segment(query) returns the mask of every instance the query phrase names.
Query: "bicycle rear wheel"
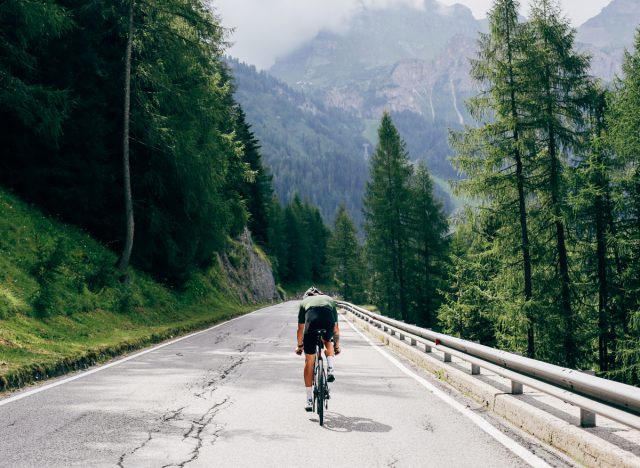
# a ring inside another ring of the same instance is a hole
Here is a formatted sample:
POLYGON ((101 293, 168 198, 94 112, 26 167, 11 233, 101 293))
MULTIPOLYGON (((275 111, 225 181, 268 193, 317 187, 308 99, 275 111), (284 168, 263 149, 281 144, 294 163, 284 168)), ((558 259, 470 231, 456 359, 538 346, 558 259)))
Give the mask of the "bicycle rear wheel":
POLYGON ((323 420, 325 404, 325 381, 324 372, 321 366, 318 377, 318 392, 317 411, 319 418, 319 422, 320 426, 323 426, 323 420))

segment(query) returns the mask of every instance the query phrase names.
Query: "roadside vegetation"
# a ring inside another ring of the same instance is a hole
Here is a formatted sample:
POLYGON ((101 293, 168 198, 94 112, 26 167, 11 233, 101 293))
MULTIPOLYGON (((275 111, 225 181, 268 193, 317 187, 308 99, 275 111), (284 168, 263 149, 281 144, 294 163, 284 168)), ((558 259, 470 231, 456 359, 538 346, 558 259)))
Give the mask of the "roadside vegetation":
POLYGON ((116 255, 82 231, 46 217, 38 210, 5 191, 0 190, 0 280, 0 390, 23 385, 33 380, 49 377, 100 362, 122 353, 218 322, 255 308, 255 305, 242 305, 238 297, 231 296, 223 269, 217 264, 196 274, 179 291, 158 283, 144 273, 132 270, 130 284, 124 285, 117 280, 115 273, 116 255))

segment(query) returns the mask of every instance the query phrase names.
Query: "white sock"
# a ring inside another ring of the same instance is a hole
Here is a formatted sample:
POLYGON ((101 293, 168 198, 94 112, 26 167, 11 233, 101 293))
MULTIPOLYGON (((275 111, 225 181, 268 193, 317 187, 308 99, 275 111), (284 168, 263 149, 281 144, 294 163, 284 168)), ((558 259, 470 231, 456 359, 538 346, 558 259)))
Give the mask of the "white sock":
POLYGON ((313 388, 311 387, 306 387, 306 390, 307 400, 312 400, 313 398, 313 388))
POLYGON ((327 356, 327 360, 328 366, 331 370, 332 369, 334 368, 334 356, 327 356))

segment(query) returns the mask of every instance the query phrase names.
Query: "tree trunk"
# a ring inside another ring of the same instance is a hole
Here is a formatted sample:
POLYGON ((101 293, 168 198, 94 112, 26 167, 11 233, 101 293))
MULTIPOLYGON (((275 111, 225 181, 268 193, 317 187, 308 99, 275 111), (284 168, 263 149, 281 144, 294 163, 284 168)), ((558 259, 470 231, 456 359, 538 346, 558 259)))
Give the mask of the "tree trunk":
POLYGON ((555 129, 550 125, 548 132, 548 148, 550 161, 551 177, 550 184, 552 208, 555 219, 556 239, 561 286, 561 313, 564 321, 563 340, 563 345, 565 353, 565 365, 570 368, 575 368, 577 361, 577 352, 576 345, 573 334, 574 329, 573 322, 573 313, 571 305, 570 280, 564 224, 562 220, 562 213, 560 197, 560 178, 555 140, 555 129))
POLYGON ((596 221, 597 268, 599 289, 598 300, 599 358, 599 365, 600 371, 605 371, 609 370, 608 344, 609 334, 609 316, 608 297, 609 293, 608 289, 607 272, 606 237, 606 223, 604 217, 604 205, 601 194, 595 199, 596 221))
MULTIPOLYGON (((532 300, 532 271, 530 251, 530 244, 528 236, 528 229, 524 183, 524 172, 522 158, 518 145, 520 140, 520 133, 518 123, 518 118, 515 87, 515 80, 513 66, 513 57, 511 31, 507 22, 507 44, 511 113, 515 127, 513 132, 514 146, 514 157, 516 164, 516 181, 517 185, 519 217, 521 232, 521 247, 523 262, 524 290, 525 307, 532 300)), ((534 318, 527 308, 526 319, 527 317, 527 356, 530 358, 535 358, 535 349, 534 318)))
POLYGON ((435 289, 430 287, 430 258, 429 241, 425 236, 424 241, 424 248, 423 252, 424 272, 425 275, 424 280, 424 295, 426 315, 424 322, 425 327, 432 327, 432 317, 435 315, 431 309, 432 306, 430 290, 435 289))
POLYGON ((130 100, 131 80, 131 68, 132 40, 134 29, 134 24, 133 20, 134 12, 134 0, 130 0, 129 9, 128 35, 125 59, 125 78, 124 101, 123 128, 123 169, 126 227, 124 247, 117 266, 118 270, 123 274, 129 265, 132 250, 134 234, 134 217, 130 174, 129 147, 130 100))

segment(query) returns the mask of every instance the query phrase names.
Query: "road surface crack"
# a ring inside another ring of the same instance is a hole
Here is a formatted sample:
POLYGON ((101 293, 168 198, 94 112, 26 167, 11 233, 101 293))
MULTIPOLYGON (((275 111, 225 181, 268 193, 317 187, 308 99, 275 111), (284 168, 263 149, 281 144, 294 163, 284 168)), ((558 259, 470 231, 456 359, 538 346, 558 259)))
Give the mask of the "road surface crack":
POLYGON ((237 348, 238 352, 242 352, 246 351, 247 347, 248 349, 252 344, 253 343, 249 342, 242 345, 237 348))
POLYGON ((161 430, 158 427, 148 432, 147 439, 145 440, 139 445, 130 451, 126 452, 121 455, 117 464, 118 468, 125 468, 124 462, 126 458, 131 456, 143 448, 150 443, 153 438, 153 434, 157 433, 161 430))
POLYGON ((228 332, 224 333, 221 333, 216 336, 214 340, 213 344, 218 344, 224 341, 229 337, 230 333, 228 332))
MULTIPOLYGON (((215 417, 231 399, 227 397, 222 401, 217 403, 210 407, 201 417, 196 420, 191 420, 191 426, 183 436, 183 441, 190 439, 195 442, 195 446, 188 456, 189 458, 181 462, 165 465, 161 468, 178 467, 182 468, 187 464, 192 462, 197 459, 204 444, 203 433, 207 427, 212 424, 215 417)), ((219 426, 210 436, 212 446, 215 443, 224 428, 219 426)))
MULTIPOLYGON (((184 416, 187 405, 174 410, 166 411, 159 419, 159 424, 148 432, 146 440, 131 450, 122 454, 117 464, 118 468, 125 468, 125 460, 149 444, 156 434, 160 433, 165 425, 181 421, 190 424, 182 438, 183 442, 191 440, 195 442, 195 446, 189 454, 189 458, 182 462, 165 465, 165 467, 182 467, 198 458, 203 444, 203 432, 212 424, 215 417, 225 404, 229 403, 229 397, 225 397, 223 401, 214 404, 210 407, 197 419, 191 419, 184 416)), ((232 373, 246 360, 245 356, 234 359, 225 369, 216 372, 216 377, 207 379, 200 391, 192 393, 196 397, 207 401, 217 389, 220 382, 225 380, 232 373)), ((223 429, 219 427, 211 435, 211 444, 215 443, 223 429)), ((251 344, 247 344, 242 347, 243 352, 251 344)))
POLYGON ((201 398, 206 398, 203 396, 207 393, 212 394, 218 387, 219 382, 226 379, 231 373, 245 361, 245 357, 241 357, 241 358, 234 360, 225 370, 219 371, 217 377, 209 378, 200 391, 194 392, 194 396, 201 398))
POLYGON ((161 425, 167 422, 181 419, 179 417, 183 411, 187 407, 185 406, 178 409, 168 411, 159 418, 160 426, 158 426, 149 431, 148 430, 147 439, 142 442, 142 443, 131 450, 122 454, 119 459, 117 466, 121 468, 124 468, 124 462, 125 458, 129 457, 145 447, 152 441, 153 435, 159 433, 161 425))

